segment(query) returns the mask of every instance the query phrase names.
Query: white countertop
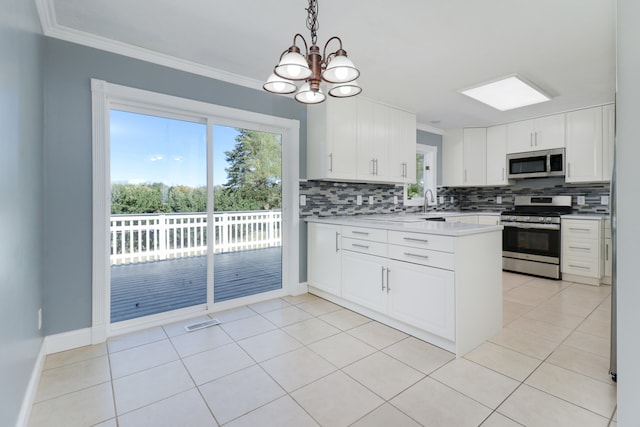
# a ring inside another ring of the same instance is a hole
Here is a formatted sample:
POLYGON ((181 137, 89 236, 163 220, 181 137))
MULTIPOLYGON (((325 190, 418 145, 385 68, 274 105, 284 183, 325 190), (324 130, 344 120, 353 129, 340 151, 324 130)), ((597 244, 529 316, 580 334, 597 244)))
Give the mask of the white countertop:
POLYGON ((471 224, 461 223, 450 223, 439 221, 427 221, 426 218, 435 218, 447 216, 474 215, 478 215, 481 213, 476 213, 466 212, 462 213, 454 212, 429 212, 426 214, 395 214, 373 215, 364 215, 306 218, 305 221, 310 222, 373 228, 407 232, 453 236, 459 236, 498 231, 500 231, 504 228, 500 225, 471 224))
POLYGON ((565 214, 567 215, 562 215, 561 218, 571 219, 590 220, 598 220, 610 218, 608 214, 565 214))

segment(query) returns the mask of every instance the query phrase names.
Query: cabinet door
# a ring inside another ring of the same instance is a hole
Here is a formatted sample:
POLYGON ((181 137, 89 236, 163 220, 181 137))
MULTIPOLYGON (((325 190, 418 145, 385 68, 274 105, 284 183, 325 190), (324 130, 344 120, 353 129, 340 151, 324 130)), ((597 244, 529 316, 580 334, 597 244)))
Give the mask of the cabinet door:
POLYGON ((478 215, 478 224, 495 225, 500 225, 501 221, 501 219, 499 215, 478 215))
POLYGON ((350 301, 360 305, 383 313, 386 309, 386 278, 387 270, 385 264, 386 258, 348 251, 343 251, 342 256, 342 297, 350 301))
POLYGON ((356 103, 354 99, 348 98, 346 99, 334 100, 328 106, 327 124, 326 122, 328 136, 327 140, 329 155, 328 164, 329 168, 328 177, 339 179, 356 179, 357 139, 357 129, 356 124, 357 114, 356 103))
POLYGON ((558 114, 534 119, 534 133, 533 138, 534 150, 542 150, 565 147, 565 114, 558 114))
POLYGON ((535 150, 533 139, 534 125, 533 120, 526 120, 517 122, 509 123, 507 125, 507 147, 508 153, 514 153, 531 151, 535 150))
POLYGON ((333 294, 339 296, 341 295, 341 274, 340 276, 341 264, 340 233, 341 227, 334 225, 315 223, 308 223, 308 279, 309 285, 333 294))
POLYGON ((455 340, 454 272, 450 271, 403 262, 391 261, 389 265, 388 298, 387 308, 389 316, 450 340, 455 340))
POLYGON ((357 99, 357 174, 358 178, 368 181, 372 181, 375 173, 374 151, 372 146, 374 135, 374 108, 371 102, 361 99, 357 99))
POLYGON ((603 150, 602 141, 602 106, 566 113, 566 165, 567 169, 565 180, 570 183, 602 181, 602 154, 603 150))
POLYGON ((466 128, 463 132, 463 162, 464 166, 463 175, 464 186, 478 186, 486 184, 486 128, 466 128))
POLYGON ((463 129, 452 129, 446 131, 443 136, 443 186, 463 186, 463 181, 464 170, 463 163, 463 129))
POLYGON ((613 104, 602 106, 603 110, 603 141, 602 164, 602 175, 603 181, 610 181, 612 176, 614 158, 615 130, 615 105, 613 104))
POLYGON ((487 166, 486 169, 486 184, 498 186, 501 185, 507 185, 508 181, 506 177, 506 164, 507 142, 507 125, 500 125, 487 128, 486 151, 487 166))
POLYGON ((416 132, 415 115, 407 112, 395 109, 390 109, 390 124, 389 143, 387 144, 388 160, 388 177, 390 182, 405 183, 415 182, 416 136, 416 132))

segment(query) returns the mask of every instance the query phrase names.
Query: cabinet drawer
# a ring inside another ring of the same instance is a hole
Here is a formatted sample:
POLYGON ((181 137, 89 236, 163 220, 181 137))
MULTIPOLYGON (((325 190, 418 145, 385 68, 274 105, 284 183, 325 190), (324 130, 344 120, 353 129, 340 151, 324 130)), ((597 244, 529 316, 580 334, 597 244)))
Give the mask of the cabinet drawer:
POLYGON ((592 260, 585 259, 572 257, 568 257, 563 260, 562 265, 562 273, 568 273, 583 276, 599 278, 600 276, 600 269, 597 263, 592 260))
POLYGON ((570 237, 563 240, 563 255, 568 257, 584 259, 585 260, 598 260, 600 255, 600 248, 598 239, 579 239, 570 237))
POLYGON ((599 236, 600 225, 600 221, 584 220, 562 220, 562 229, 564 233, 568 236, 573 237, 571 236, 579 237, 597 239, 599 236))
POLYGON ((383 257, 387 256, 387 243, 376 242, 365 240, 355 239, 342 237, 342 249, 345 250, 362 253, 383 257))
POLYGON ((396 260, 406 262, 434 267, 449 270, 454 270, 454 254, 450 253, 418 248, 394 245, 389 245, 389 257, 396 260))
POLYGON ((455 244, 455 237, 435 235, 429 235, 417 233, 393 231, 389 231, 389 243, 399 245, 415 248, 419 248, 452 253, 454 252, 455 244))
POLYGON ((604 222, 604 237, 607 238, 611 238, 611 223, 610 219, 606 219, 604 222))
POLYGON ((387 243, 387 230, 370 228, 360 227, 346 226, 342 226, 342 232, 344 237, 353 238, 363 240, 387 243))

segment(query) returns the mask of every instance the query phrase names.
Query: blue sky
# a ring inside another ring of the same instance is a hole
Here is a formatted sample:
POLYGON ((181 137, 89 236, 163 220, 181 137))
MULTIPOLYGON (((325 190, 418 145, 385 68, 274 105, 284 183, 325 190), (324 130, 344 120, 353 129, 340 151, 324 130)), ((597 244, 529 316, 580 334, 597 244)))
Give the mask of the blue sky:
MULTIPOLYGON (((178 120, 121 111, 110 110, 111 181, 115 183, 148 183, 161 182, 170 186, 183 185, 194 187, 206 185, 206 125, 178 120)), ((225 169, 227 165, 224 153, 233 149, 238 132, 232 127, 214 125, 214 185, 223 185, 227 180, 225 169)))

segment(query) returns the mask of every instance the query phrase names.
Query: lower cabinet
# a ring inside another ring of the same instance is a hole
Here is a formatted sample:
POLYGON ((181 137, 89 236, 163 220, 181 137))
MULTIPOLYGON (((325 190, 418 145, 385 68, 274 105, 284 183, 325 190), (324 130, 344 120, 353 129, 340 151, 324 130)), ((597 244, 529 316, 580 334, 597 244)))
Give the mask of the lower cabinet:
POLYGON ((340 275, 341 267, 341 226, 337 225, 320 223, 308 223, 308 280, 309 284, 317 288, 335 295, 340 296, 341 292, 341 279, 340 275))
POLYGON ((593 285, 599 285, 603 275, 602 260, 603 258, 601 253, 603 244, 602 233, 602 221, 600 218, 586 219, 570 219, 562 218, 561 236, 562 244, 561 268, 562 274, 564 280, 593 285))
POLYGON ((374 310, 382 312, 386 311, 386 279, 387 269, 386 265, 387 259, 382 257, 348 251, 344 251, 342 255, 343 268, 342 269, 342 297, 347 299, 355 303, 374 310))
POLYGON ((388 315, 407 323, 426 330, 450 340, 455 340, 455 293, 454 272, 450 271, 392 260, 388 265, 389 277, 387 284, 387 309, 388 315))

